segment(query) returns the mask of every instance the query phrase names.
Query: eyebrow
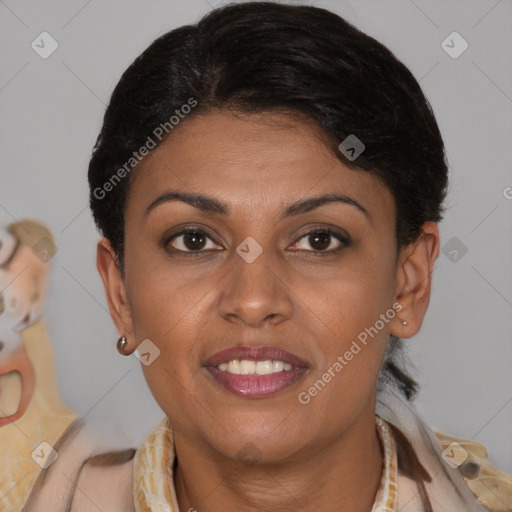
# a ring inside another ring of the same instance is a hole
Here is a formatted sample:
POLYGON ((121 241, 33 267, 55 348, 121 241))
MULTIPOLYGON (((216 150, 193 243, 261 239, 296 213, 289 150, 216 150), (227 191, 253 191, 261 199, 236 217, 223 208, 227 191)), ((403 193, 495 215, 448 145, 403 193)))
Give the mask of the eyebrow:
MULTIPOLYGON (((231 207, 215 198, 197 193, 191 193, 174 191, 170 191, 163 194, 153 201, 145 210, 144 217, 157 207, 162 204, 173 201, 181 201, 191 205, 206 213, 220 215, 229 215, 231 207)), ((323 195, 311 197, 293 202, 281 209, 280 216, 281 220, 288 217, 306 213, 323 205, 333 202, 337 202, 349 205, 354 207, 364 214, 369 220, 372 217, 366 208, 362 206, 359 202, 343 194, 335 193, 331 193, 323 195)))

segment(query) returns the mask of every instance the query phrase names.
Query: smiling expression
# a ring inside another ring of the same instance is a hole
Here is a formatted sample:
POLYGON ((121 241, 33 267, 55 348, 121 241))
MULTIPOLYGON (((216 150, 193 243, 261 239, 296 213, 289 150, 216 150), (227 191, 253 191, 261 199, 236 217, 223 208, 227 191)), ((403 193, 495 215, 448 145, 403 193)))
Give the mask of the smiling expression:
POLYGON ((246 442, 255 442, 268 458, 281 458, 301 450, 311 450, 359 420, 373 418, 376 383, 392 323, 386 326, 307 407, 296 400, 299 393, 313 384, 351 345, 356 336, 392 306, 396 296, 395 202, 390 191, 379 179, 367 172, 350 169, 334 156, 316 126, 281 114, 237 115, 215 111, 188 120, 145 159, 132 178, 125 214, 125 277, 120 286, 120 307, 114 306, 118 327, 132 341, 150 340, 160 351, 159 357, 142 369, 150 389, 174 428, 205 441, 217 451, 233 457, 246 442), (260 388, 275 385, 268 393, 238 393, 216 378, 209 363, 219 351, 231 348, 253 350, 253 354, 229 353, 227 359, 238 359, 251 374, 254 362, 296 357, 306 366, 283 386, 284 371, 267 375, 222 376, 237 388, 247 386, 249 380, 265 382, 260 388), (268 347, 284 351, 281 358, 269 352, 254 355, 254 349, 268 347), (255 259, 241 257, 240 248, 259 253, 255 259))

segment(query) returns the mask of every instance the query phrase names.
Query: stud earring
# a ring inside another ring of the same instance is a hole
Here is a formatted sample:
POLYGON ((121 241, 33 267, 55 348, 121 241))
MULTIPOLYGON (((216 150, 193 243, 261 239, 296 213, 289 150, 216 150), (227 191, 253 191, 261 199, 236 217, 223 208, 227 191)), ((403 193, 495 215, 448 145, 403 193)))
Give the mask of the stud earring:
POLYGON ((404 320, 402 320, 400 319, 401 322, 403 326, 407 326, 408 324, 408 322, 404 320))
POLYGON ((126 337, 124 335, 118 339, 116 347, 118 351, 121 355, 125 356, 129 355, 125 350, 125 348, 129 343, 126 337))

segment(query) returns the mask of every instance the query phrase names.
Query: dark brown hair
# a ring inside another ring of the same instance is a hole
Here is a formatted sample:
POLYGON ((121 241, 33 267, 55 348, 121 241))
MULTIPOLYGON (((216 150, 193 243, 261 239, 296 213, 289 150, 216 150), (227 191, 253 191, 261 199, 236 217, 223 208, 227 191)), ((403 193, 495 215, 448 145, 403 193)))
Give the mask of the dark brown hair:
MULTIPOLYGON (((157 38, 124 72, 111 97, 89 165, 90 204, 96 224, 103 235, 108 238, 116 254, 120 270, 124 274, 124 215, 131 177, 139 165, 127 166, 151 137, 153 149, 173 133, 169 121, 194 101, 196 106, 187 110, 186 120, 215 107, 249 113, 280 111, 290 112, 314 122, 330 142, 335 156, 357 172, 370 172, 379 178, 392 192, 396 205, 396 240, 398 248, 416 240, 425 221, 441 221, 448 179, 444 144, 430 105, 413 75, 384 45, 359 30, 336 14, 322 8, 266 2, 249 2, 228 5, 210 12, 196 24, 179 27, 157 38), (363 151, 354 161, 338 148, 349 135, 355 135, 364 145, 363 151), (167 126, 165 137, 154 137, 160 126, 167 126)), ((392 338, 382 377, 396 383, 409 400, 415 393, 418 385, 398 366, 394 354, 402 341, 392 338)))

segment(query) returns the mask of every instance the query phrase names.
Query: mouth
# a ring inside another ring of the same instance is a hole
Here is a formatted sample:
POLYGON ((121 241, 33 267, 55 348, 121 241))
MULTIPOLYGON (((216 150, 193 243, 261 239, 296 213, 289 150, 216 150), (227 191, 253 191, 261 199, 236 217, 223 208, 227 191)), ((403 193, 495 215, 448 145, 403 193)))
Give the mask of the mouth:
POLYGON ((298 357, 282 349, 268 346, 259 347, 247 346, 236 346, 216 353, 207 360, 204 366, 217 383, 233 394, 250 398, 261 398, 273 395, 290 387, 302 379, 308 369, 308 365, 298 357))
POLYGON ((17 371, 13 371, 0 376, 0 419, 5 419, 9 418, 17 413, 20 407, 23 391, 21 374, 17 371))

